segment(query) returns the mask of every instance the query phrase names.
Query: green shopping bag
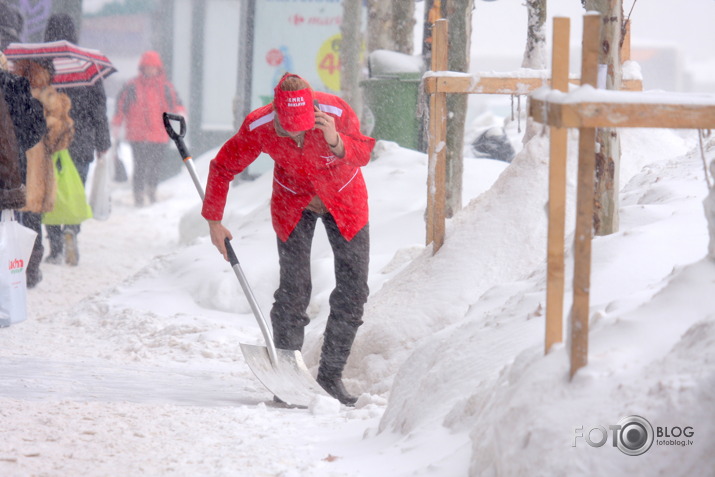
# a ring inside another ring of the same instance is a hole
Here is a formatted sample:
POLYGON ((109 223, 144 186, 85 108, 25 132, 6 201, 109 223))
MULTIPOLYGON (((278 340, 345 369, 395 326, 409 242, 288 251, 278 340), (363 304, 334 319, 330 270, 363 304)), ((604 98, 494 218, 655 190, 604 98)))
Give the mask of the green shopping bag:
POLYGON ((83 221, 92 217, 92 211, 87 201, 84 186, 77 170, 67 149, 56 152, 53 156, 53 160, 57 185, 57 193, 53 210, 42 215, 42 222, 47 225, 64 225, 79 224, 83 221))

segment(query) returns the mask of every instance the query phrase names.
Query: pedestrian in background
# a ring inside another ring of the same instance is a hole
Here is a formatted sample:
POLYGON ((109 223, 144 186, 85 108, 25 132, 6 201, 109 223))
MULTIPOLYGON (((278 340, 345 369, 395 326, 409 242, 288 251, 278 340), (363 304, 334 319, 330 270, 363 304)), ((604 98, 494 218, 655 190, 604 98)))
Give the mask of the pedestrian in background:
MULTIPOLYGON (((88 86, 75 86, 64 88, 57 88, 57 91, 66 94, 70 99, 72 104, 70 115, 74 122, 74 137, 69 146, 69 153, 84 185, 86 184, 90 164, 98 157, 106 153, 111 144, 107 113, 107 100, 102 80, 88 86)), ((64 260, 68 265, 77 266, 79 260, 78 235, 81 229, 79 224, 72 225, 47 225, 46 228, 51 250, 45 260, 49 263, 60 264, 64 260)), ((44 38, 46 42, 65 40, 78 45, 77 32, 72 18, 66 14, 54 14, 49 19, 44 38)))
POLYGON ((120 136, 119 128, 125 123, 125 138, 130 144, 134 158, 133 189, 135 205, 139 207, 143 206, 146 198, 150 204, 156 202, 156 193, 159 180, 159 172, 167 151, 168 136, 163 124, 162 113, 167 112, 185 115, 186 111, 181 102, 172 83, 166 78, 163 63, 159 54, 155 51, 147 51, 142 56, 139 63, 139 75, 124 85, 117 97, 116 108, 112 121, 115 139, 120 136))

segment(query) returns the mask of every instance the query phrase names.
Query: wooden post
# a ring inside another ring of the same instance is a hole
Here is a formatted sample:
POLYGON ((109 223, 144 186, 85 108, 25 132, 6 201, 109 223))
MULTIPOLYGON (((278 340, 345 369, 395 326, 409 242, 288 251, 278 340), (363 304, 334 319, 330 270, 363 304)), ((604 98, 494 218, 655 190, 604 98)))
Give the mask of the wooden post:
POLYGON ((621 63, 631 60, 631 27, 630 20, 626 20, 624 26, 624 30, 623 41, 621 47, 621 63))
MULTIPOLYGON (((570 376, 573 377, 577 370, 586 365, 588 361, 589 301, 591 258, 591 246, 593 226, 593 209, 595 162, 595 128, 579 128, 577 212, 574 242, 574 255, 573 302, 570 319, 570 376)), ((597 14, 584 15, 581 82, 595 87, 597 82, 601 16, 597 14)))
MULTIPOLYGON (((427 225, 426 244, 433 243, 433 253, 437 252, 444 242, 445 230, 445 215, 446 193, 445 185, 446 177, 446 136, 447 118, 446 93, 436 92, 430 96, 430 102, 428 160, 428 182, 426 219, 427 225)), ((431 66, 431 71, 446 71, 448 66, 448 20, 441 19, 436 21, 433 28, 433 36, 431 66)))
MULTIPOLYGON (((547 268, 545 349, 545 353, 548 353, 552 345, 563 341, 564 256, 566 181, 567 129, 551 126, 550 131, 549 198, 548 205, 547 268)), ((552 71, 552 89, 568 92, 569 78, 569 52, 570 18, 556 17, 553 20, 552 71)))

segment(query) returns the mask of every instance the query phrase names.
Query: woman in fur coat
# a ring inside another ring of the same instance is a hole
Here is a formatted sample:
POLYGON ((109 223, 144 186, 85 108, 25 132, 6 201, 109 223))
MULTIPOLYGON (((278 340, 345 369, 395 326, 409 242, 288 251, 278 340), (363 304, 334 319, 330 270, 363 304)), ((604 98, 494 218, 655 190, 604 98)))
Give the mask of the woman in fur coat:
POLYGON ((53 68, 51 62, 43 62, 28 60, 19 60, 15 62, 14 71, 17 75, 27 78, 30 83, 32 95, 42 103, 47 127, 47 132, 39 143, 27 150, 26 205, 22 210, 21 221, 24 225, 36 231, 38 235, 26 270, 28 289, 36 286, 42 279, 40 265, 44 251, 41 222, 42 213, 51 211, 54 206, 56 187, 52 157, 55 152, 68 148, 74 133, 74 123, 69 114, 71 102, 67 94, 59 93, 51 84, 53 68))

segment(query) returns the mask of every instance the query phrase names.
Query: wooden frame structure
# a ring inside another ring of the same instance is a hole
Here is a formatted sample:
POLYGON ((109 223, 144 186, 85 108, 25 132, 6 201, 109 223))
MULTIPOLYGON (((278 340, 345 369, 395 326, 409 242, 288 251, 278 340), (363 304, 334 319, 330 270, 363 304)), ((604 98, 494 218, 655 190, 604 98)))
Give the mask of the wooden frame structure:
MULTIPOLYGON (((570 93, 565 92, 567 66, 558 63, 564 58, 554 54, 552 90, 540 90, 530 95, 529 114, 534 120, 550 126, 550 142, 549 226, 546 322, 546 353, 552 344, 562 341, 564 269, 564 214, 565 204, 566 134, 567 128, 579 128, 577 212, 574 246, 573 303, 569 318, 570 322, 569 352, 571 377, 588 362, 588 347, 591 253, 595 163, 595 128, 605 127, 674 128, 687 128, 708 129, 715 128, 715 95, 646 93, 584 89, 570 93)), ((596 85, 601 18, 600 14, 586 14, 584 18, 581 79, 585 85, 596 85)), ((554 18, 554 50, 568 48, 569 18, 554 18)))
MULTIPOLYGON (((424 75, 424 89, 429 98, 428 169, 428 194, 426 216, 426 244, 433 243, 433 253, 437 252, 444 242, 446 215, 445 211, 446 199, 446 149, 447 111, 446 100, 447 94, 489 94, 526 95, 535 90, 549 84, 548 72, 544 70, 525 70, 524 74, 512 75, 505 74, 483 73, 476 75, 446 71, 448 67, 448 22, 445 18, 435 21, 433 29, 433 49, 431 70, 424 75)), ((569 48, 567 43, 565 49, 561 47, 554 54, 566 59, 566 83, 579 84, 580 79, 568 77, 568 62, 569 48)), ((642 80, 624 78, 622 90, 642 91, 642 80)), ((630 37, 628 28, 623 45, 623 59, 630 59, 630 37)), ((564 91, 568 85, 561 85, 564 91)))

